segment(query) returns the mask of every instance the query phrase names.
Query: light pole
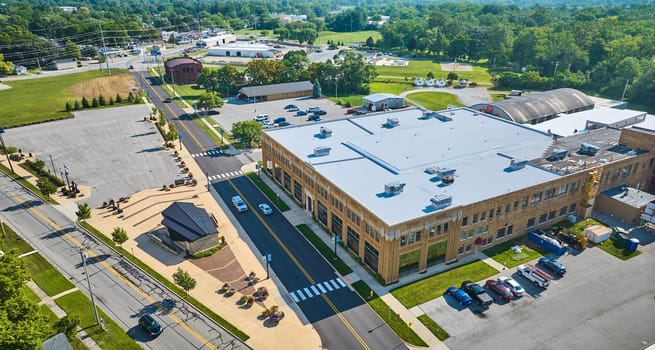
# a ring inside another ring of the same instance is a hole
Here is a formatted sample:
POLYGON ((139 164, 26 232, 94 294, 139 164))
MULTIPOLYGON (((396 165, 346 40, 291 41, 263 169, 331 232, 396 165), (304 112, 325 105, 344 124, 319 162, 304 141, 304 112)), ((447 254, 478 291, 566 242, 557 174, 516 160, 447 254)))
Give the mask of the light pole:
POLYGON ((334 243, 334 260, 337 260, 337 245, 340 241, 340 236, 337 234, 335 234, 334 243))
POLYGON ((53 174, 56 178, 56 170, 53 160, 52 155, 49 155, 49 159, 50 158, 53 171, 53 174))
POLYGON ((272 255, 273 254, 269 253, 265 255, 264 258, 266 262, 266 279, 269 279, 269 264, 272 260, 272 255))
POLYGON ((4 150, 12 175, 14 172, 13 167, 11 162, 10 157, 4 142, 2 135, 4 132, 4 128, 0 128, 0 143, 2 146, 3 152, 4 150))
POLYGON ((64 164, 64 173, 67 185, 68 185, 69 190, 72 190, 69 180, 68 174, 68 169, 67 165, 64 164))
POLYGON ((335 91, 335 100, 336 98, 338 103, 338 77, 335 77, 333 83, 334 81, 335 91))
POLYGON ((85 274, 88 287, 91 301, 96 322, 96 325, 100 323, 99 317, 98 315, 94 297, 91 287, 86 261, 88 258, 88 254, 84 251, 84 247, 79 247, 80 256, 81 256, 84 269, 84 274, 85 274))
POLYGON ((551 90, 553 89, 556 77, 557 70, 559 62, 557 61, 556 60, 555 65, 553 77, 553 80, 551 84, 551 90))

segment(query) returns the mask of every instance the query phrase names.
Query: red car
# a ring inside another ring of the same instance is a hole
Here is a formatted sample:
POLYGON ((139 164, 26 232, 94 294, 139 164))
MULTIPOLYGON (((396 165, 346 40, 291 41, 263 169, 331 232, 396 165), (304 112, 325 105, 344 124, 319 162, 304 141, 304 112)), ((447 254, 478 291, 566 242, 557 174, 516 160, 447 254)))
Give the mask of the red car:
POLYGON ((485 286, 492 290, 497 294, 504 300, 507 302, 511 300, 514 296, 513 292, 505 285, 502 283, 496 280, 487 280, 485 284, 485 286))
POLYGON ((348 109, 346 113, 349 114, 353 114, 357 112, 357 110, 353 108, 349 108, 351 109, 348 109))

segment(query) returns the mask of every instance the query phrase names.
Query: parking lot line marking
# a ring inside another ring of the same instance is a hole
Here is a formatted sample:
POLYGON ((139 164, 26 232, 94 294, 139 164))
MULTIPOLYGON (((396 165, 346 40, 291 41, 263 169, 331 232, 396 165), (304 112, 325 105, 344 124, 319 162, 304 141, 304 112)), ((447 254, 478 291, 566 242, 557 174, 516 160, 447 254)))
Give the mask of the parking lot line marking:
POLYGON ((340 288, 338 284, 335 282, 333 281, 335 280, 331 280, 328 282, 332 283, 335 288, 335 289, 339 289, 340 288))
POLYGON ((309 287, 311 288, 311 290, 317 295, 321 294, 320 293, 314 285, 313 285, 309 287))
POLYGON ((333 289, 327 282, 323 282, 323 286, 324 284, 329 291, 333 291, 333 289))
POLYGON ((320 283, 315 285, 320 289, 322 293, 326 293, 327 292, 323 286, 320 283))
POLYGON ((290 292, 290 294, 296 303, 300 301, 296 295, 292 292, 290 292))
POLYGON ((303 289, 308 296, 310 298, 314 296, 308 288, 303 288, 303 289))
POLYGON ((306 300, 307 299, 304 295, 301 290, 298 290, 296 291, 301 298, 302 300, 306 300))
POLYGON ((343 287, 346 287, 346 284, 340 279, 338 278, 336 279, 339 284, 343 287))

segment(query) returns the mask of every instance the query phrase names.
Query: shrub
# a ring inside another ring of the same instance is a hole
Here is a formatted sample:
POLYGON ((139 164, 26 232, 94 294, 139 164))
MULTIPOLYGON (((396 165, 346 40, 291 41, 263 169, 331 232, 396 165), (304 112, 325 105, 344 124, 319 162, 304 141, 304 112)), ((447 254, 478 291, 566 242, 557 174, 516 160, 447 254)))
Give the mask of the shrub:
POLYGON ((76 100, 74 103, 74 110, 81 110, 81 106, 79 101, 76 100))
POLYGON ((72 109, 73 108, 70 101, 67 101, 65 105, 65 110, 68 112, 70 112, 72 109))
POLYGON ((128 99, 127 100, 128 102, 132 102, 134 101, 134 97, 131 91, 130 91, 128 95, 128 99))
POLYGON ((104 96, 102 95, 100 95, 98 99, 98 102, 100 106, 104 106, 106 105, 106 101, 104 96))
POLYGON ((349 107, 348 108, 352 107, 352 103, 351 101, 347 101, 345 104, 345 107, 349 107))
POLYGON ((94 96, 92 100, 92 106, 93 108, 97 108, 99 105, 98 99, 94 96))
POLYGON ((89 101, 85 98, 87 97, 83 97, 82 100, 82 108, 89 108, 90 106, 89 101))
POLYGON ((109 105, 114 105, 115 103, 114 99, 112 98, 114 97, 110 97, 109 100, 109 105))
POLYGON ((116 97, 115 101, 117 102, 115 103, 119 103, 119 104, 123 102, 123 98, 119 95, 121 94, 117 94, 116 97))

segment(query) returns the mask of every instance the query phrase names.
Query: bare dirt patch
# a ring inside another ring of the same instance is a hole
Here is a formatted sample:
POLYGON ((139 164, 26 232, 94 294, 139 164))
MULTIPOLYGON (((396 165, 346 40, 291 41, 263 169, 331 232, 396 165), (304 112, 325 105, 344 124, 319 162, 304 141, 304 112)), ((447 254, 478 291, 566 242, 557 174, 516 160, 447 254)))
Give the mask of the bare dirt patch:
POLYGON ((473 71, 473 67, 471 64, 467 63, 442 63, 441 66, 442 71, 473 71))
POLYGON ((92 80, 77 84, 70 88, 71 92, 80 98, 85 97, 88 99, 92 99, 94 97, 104 96, 107 98, 111 97, 113 98, 119 93, 123 98, 127 98, 129 92, 135 94, 139 91, 139 87, 131 74, 127 73, 122 73, 110 76, 97 78, 92 80))

